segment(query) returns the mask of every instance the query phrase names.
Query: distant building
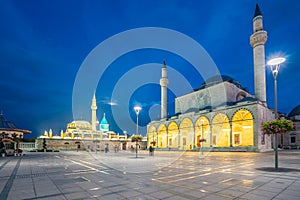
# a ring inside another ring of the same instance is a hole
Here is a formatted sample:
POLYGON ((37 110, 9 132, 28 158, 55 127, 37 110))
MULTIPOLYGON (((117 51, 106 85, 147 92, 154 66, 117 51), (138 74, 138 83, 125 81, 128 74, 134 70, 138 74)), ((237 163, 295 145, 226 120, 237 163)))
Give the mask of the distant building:
POLYGON ((13 137, 19 138, 23 138, 23 135, 26 134, 30 134, 31 132, 31 131, 19 128, 12 122, 8 121, 5 119, 3 114, 1 112, 0 117, 0 138, 15 138, 13 137))
POLYGON ((260 151, 271 150, 272 146, 271 137, 263 134, 261 130, 261 126, 263 122, 271 120, 275 118, 273 110, 269 109, 266 104, 266 86, 265 63, 265 56, 264 45, 267 40, 267 33, 263 28, 263 17, 257 3, 253 19, 253 33, 250 38, 250 43, 253 48, 255 95, 250 94, 240 83, 229 76, 220 76, 212 77, 204 82, 198 89, 188 94, 175 98, 175 116, 167 116, 167 99, 166 92, 169 81, 167 75, 167 70, 165 62, 162 67, 162 77, 160 81, 161 89, 161 119, 152 121, 147 126, 148 147, 152 146, 159 149, 192 150, 198 150, 202 147, 207 148, 212 148, 219 151, 260 151), (210 94, 217 94, 213 99, 210 94))
POLYGON ((62 149, 70 149, 74 150, 80 147, 80 149, 96 151, 94 150, 102 150, 107 147, 112 150, 117 146, 121 150, 126 149, 127 136, 117 134, 109 129, 109 124, 104 113, 99 125, 96 114, 97 109, 96 100, 95 94, 93 94, 91 109, 92 113, 92 122, 84 120, 75 120, 70 123, 68 123, 65 131, 61 130, 60 134, 53 135, 52 130, 46 131, 42 135, 37 138, 37 148, 42 150, 43 146, 43 140, 46 139, 47 149, 55 150, 62 149))
POLYGON ((300 105, 298 105, 289 113, 288 118, 293 121, 293 122, 295 126, 295 130, 289 132, 285 134, 280 134, 279 137, 279 145, 286 149, 300 149, 300 105))
MULTIPOLYGON (((105 113, 104 114, 100 123, 100 125, 97 119, 96 113, 97 109, 96 100, 95 94, 94 93, 92 100, 91 111, 92 109, 92 122, 90 123, 89 121, 83 120, 75 120, 70 123, 67 124, 67 127, 65 131, 61 131, 60 135, 54 135, 53 137, 52 129, 48 130, 50 131, 45 131, 44 134, 39 137, 40 138, 67 139, 72 139, 97 140, 95 139, 102 140, 109 140, 113 138, 115 139, 119 139, 119 135, 114 132, 109 130, 109 124, 106 118, 105 113)), ((120 137, 123 138, 125 137, 120 137)))

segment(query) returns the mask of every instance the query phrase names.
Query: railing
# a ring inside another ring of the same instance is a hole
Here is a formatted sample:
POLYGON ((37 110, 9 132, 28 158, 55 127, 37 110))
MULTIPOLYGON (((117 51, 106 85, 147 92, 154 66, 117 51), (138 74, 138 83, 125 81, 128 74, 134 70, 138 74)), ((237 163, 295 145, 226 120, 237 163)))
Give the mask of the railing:
POLYGON ((28 151, 35 149, 36 149, 36 143, 32 142, 20 142, 19 144, 19 148, 23 150, 28 151))

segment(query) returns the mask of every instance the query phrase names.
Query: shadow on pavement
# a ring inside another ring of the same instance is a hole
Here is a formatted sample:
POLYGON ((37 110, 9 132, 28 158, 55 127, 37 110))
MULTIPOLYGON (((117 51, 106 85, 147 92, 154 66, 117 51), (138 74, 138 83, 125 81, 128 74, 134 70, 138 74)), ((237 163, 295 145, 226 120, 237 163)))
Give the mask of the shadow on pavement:
POLYGON ((286 168, 280 168, 276 169, 273 167, 262 167, 260 168, 256 168, 256 170, 258 170, 268 172, 300 172, 300 169, 286 168))

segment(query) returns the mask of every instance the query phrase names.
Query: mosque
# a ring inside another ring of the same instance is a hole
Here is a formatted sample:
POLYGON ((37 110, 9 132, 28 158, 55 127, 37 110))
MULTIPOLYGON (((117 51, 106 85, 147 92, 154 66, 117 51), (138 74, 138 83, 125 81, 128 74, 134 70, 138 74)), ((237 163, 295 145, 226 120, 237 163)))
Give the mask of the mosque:
POLYGON ((165 64, 162 67, 162 76, 160 80, 161 90, 161 119, 150 122, 147 126, 147 130, 148 146, 152 146, 158 149, 191 150, 196 150, 200 148, 211 149, 217 151, 264 151, 272 149, 271 136, 264 135, 261 128, 263 122, 273 120, 275 117, 274 111, 267 107, 266 101, 265 46, 267 39, 267 33, 263 28, 263 16, 257 3, 253 19, 253 33, 250 37, 250 43, 253 49, 254 69, 254 81, 255 95, 250 94, 239 82, 228 76, 218 76, 210 78, 201 84, 199 88, 188 94, 175 98, 175 116, 167 117, 167 89, 169 81, 167 75, 167 68, 165 64), (217 93, 222 90, 225 90, 226 98, 211 97, 210 93, 217 93))
POLYGON ((90 123, 89 121, 83 120, 75 120, 70 123, 67 124, 67 127, 65 131, 61 130, 59 137, 58 135, 53 136, 52 130, 50 128, 49 132, 45 131, 44 135, 43 135, 38 138, 43 138, 64 139, 79 139, 92 140, 96 139, 100 140, 104 140, 119 139, 119 135, 118 135, 114 132, 109 130, 109 125, 106 118, 105 113, 104 114, 102 119, 99 125, 99 121, 97 119, 96 113, 97 109, 96 100, 95 94, 94 93, 92 100, 91 111, 92 109, 92 122, 90 123))
POLYGON ((112 150, 116 146, 120 149, 126 149, 127 135, 121 135, 117 134, 109 129, 109 124, 104 113, 102 119, 99 124, 96 113, 97 109, 95 92, 92 99, 91 109, 92 113, 92 119, 91 123, 85 120, 75 120, 70 123, 68 123, 65 131, 61 130, 60 135, 53 135, 52 130, 46 131, 42 135, 37 138, 37 149, 42 149, 43 144, 43 140, 46 140, 47 145, 47 149, 59 150, 60 149, 66 149, 68 144, 69 149, 76 149, 80 146, 80 149, 95 150, 102 150, 106 147, 112 150))

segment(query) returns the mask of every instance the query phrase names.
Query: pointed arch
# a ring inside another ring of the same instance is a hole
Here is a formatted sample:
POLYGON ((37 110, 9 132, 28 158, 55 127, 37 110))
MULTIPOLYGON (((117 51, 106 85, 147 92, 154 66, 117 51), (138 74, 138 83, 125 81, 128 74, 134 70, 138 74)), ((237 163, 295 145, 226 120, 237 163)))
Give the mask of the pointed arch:
POLYGON ((151 125, 150 125, 148 129, 147 136, 147 142, 148 140, 147 144, 148 142, 147 146, 150 147, 150 146, 154 147, 156 144, 156 130, 155 126, 151 125))
POLYGON ((253 116, 251 112, 249 110, 245 109, 240 109, 233 115, 232 120, 232 136, 233 140, 232 142, 233 146, 253 146, 254 144, 254 126, 253 128, 254 123, 253 116))
POLYGON ((177 148, 178 146, 178 139, 179 129, 177 123, 173 121, 174 122, 171 122, 168 126, 168 147, 171 148, 177 148))
POLYGON ((185 150, 189 150, 193 148, 194 147, 193 142, 194 144, 194 128, 192 120, 189 118, 184 118, 180 123, 179 130, 180 134, 179 143, 179 148, 185 150))
POLYGON ((166 125, 162 124, 160 124, 157 130, 157 142, 156 147, 161 148, 165 148, 167 145, 167 132, 166 125))
POLYGON ((230 145, 230 125, 228 116, 222 113, 219 113, 215 115, 212 120, 212 145, 216 147, 229 147, 230 145))
POLYGON ((204 147, 209 147, 210 145, 210 123, 208 118, 204 116, 200 116, 197 120, 195 124, 195 146, 199 148, 199 147, 203 146, 204 147), (203 139, 205 139, 204 143, 199 141, 203 139))

